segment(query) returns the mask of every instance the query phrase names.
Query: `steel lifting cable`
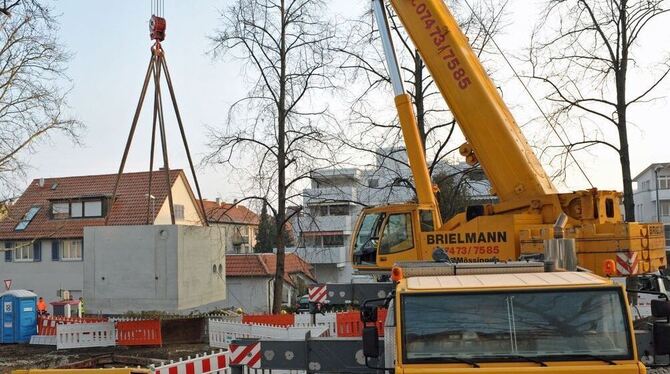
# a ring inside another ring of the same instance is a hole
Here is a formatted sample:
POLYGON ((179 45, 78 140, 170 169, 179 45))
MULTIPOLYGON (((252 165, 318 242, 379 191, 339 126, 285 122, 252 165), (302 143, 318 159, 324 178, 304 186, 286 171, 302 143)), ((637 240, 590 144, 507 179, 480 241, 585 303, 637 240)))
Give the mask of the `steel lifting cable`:
POLYGON ((154 15, 161 17, 164 17, 164 0, 151 0, 151 14, 154 15))
MULTIPOLYGON (((555 126, 541 107, 531 92, 505 54, 495 40, 492 34, 484 23, 480 16, 476 13, 474 9, 470 4, 468 0, 463 0, 486 33, 511 70, 542 115, 567 152, 570 157, 575 163, 582 174, 591 187, 594 188, 593 184, 581 165, 576 159, 569 146, 563 139, 555 126)), ((506 0, 503 4, 501 10, 505 8, 509 0, 506 0)))

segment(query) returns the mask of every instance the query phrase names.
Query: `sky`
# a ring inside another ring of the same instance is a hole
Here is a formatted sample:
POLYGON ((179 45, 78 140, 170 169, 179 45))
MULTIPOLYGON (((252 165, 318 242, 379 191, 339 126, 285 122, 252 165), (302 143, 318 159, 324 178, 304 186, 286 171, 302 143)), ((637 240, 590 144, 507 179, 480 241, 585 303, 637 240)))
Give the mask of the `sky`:
MULTIPOLYGON (((61 0, 54 2, 54 9, 60 14, 60 40, 73 55, 68 72, 73 85, 69 100, 70 111, 88 127, 82 134, 82 145, 74 145, 68 140, 57 135, 40 144, 34 154, 26 155, 31 165, 25 183, 34 178, 94 174, 115 173, 118 169, 149 58, 151 42, 148 36, 149 0, 117 0, 112 2, 99 0, 61 0)), ((213 47, 209 39, 219 23, 219 10, 228 5, 230 1, 187 1, 165 0, 165 16, 167 20, 167 38, 163 45, 191 150, 197 162, 207 153, 207 127, 224 127, 226 114, 231 103, 244 96, 247 90, 240 61, 214 60, 208 52, 213 47)), ((661 100, 630 112, 633 125, 630 130, 632 174, 636 175, 650 163, 670 161, 668 120, 670 116, 667 100, 661 100)), ((540 1, 509 0, 506 31, 496 38, 504 52, 512 56, 521 54, 527 43, 531 28, 538 16, 540 1)), ((244 197, 244 181, 235 180, 230 169, 200 166, 197 171, 204 198, 219 198, 228 201, 244 197)), ((579 158, 586 172, 598 188, 621 190, 618 156, 610 151, 602 150, 579 158)), ((126 168, 127 171, 148 170, 150 135, 150 101, 145 104, 126 168)), ((519 123, 525 123, 535 116, 530 99, 524 94, 506 66, 500 66, 495 73, 510 94, 504 95, 519 123)), ((189 168, 172 114, 166 114, 171 168, 189 168)), ((640 47, 642 56, 654 57, 670 38, 669 31, 660 24, 651 24, 649 36, 640 47)), ((361 14, 369 4, 369 0, 337 0, 329 2, 333 13, 343 17, 355 17, 361 14)), ((567 183, 559 186, 562 191, 589 187, 585 179, 572 169, 567 183)), ((670 85, 664 84, 656 96, 667 96, 670 85)), ((171 105, 164 105, 166 113, 171 109, 171 105)), ((389 107, 393 103, 389 96, 389 107)))

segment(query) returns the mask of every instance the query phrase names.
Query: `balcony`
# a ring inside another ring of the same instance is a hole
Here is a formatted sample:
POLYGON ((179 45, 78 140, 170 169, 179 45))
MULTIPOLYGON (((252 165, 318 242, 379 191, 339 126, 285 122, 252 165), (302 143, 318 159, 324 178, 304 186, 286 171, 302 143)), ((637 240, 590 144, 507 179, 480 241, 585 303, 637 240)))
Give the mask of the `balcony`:
POLYGON ((310 216, 300 216, 297 221, 297 227, 293 228, 298 232, 332 232, 334 231, 341 232, 346 235, 351 233, 356 219, 349 216, 318 216, 314 217, 310 216))
POLYGON ((326 202, 341 201, 358 201, 358 197, 357 190, 351 186, 346 186, 342 187, 312 188, 303 190, 304 202, 305 205, 317 204, 326 202))
POLYGON ((338 264, 347 262, 347 253, 348 247, 344 246, 339 247, 326 247, 320 248, 313 247, 293 248, 288 250, 297 254, 307 262, 313 264, 338 264))

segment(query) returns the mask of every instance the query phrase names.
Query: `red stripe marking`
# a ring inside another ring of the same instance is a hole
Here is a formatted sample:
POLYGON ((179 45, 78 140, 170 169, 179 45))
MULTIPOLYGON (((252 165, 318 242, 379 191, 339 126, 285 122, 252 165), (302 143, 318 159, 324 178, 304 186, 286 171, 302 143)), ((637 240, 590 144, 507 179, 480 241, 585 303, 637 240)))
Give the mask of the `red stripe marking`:
POLYGON ((195 366, 194 362, 187 362, 186 365, 186 374, 195 374, 195 366))
POLYGON ((168 374, 178 374, 178 367, 176 366, 172 367, 171 366, 168 370, 168 374))
POLYGON ((226 360, 226 356, 223 354, 222 354, 217 357, 217 359, 218 369, 222 369, 227 367, 226 360))
POLYGON ((617 262, 621 265, 627 270, 630 271, 630 268, 626 260, 621 257, 618 254, 617 258, 617 262))
POLYGON ((233 358, 233 363, 239 364, 254 348, 257 343, 256 343, 244 347, 244 348, 241 353, 236 355, 237 356, 233 358))
POLYGON ((208 358, 204 358, 206 359, 201 360, 202 365, 202 370, 203 372, 207 372, 211 371, 210 359, 208 358))
POLYGON ((259 362, 261 358, 260 351, 258 353, 253 356, 250 360, 247 365, 247 367, 254 368, 257 363, 259 363, 259 362))

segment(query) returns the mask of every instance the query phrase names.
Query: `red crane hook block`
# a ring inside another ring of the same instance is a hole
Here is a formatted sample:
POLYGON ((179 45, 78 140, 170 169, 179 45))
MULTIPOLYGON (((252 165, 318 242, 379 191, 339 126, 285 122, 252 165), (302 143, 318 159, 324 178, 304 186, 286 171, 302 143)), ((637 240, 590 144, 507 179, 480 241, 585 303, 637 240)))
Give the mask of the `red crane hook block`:
POLYGON ((166 35, 165 33, 166 29, 166 19, 155 15, 152 15, 149 25, 150 29, 150 38, 159 42, 164 40, 166 35))

